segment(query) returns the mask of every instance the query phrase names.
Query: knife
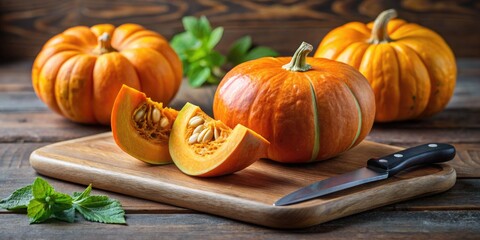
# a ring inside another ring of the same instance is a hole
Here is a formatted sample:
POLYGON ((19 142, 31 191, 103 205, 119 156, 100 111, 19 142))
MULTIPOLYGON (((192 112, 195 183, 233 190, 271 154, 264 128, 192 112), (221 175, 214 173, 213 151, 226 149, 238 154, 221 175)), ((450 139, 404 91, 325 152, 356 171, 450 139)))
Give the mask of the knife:
POLYGON ((373 158, 367 161, 367 167, 362 168, 340 175, 316 182, 284 196, 274 203, 275 206, 282 206, 294 204, 319 197, 349 188, 371 182, 382 180, 393 176, 399 172, 410 167, 433 163, 445 162, 454 158, 456 152, 454 146, 443 143, 430 143, 410 148, 385 156, 378 158, 373 158))

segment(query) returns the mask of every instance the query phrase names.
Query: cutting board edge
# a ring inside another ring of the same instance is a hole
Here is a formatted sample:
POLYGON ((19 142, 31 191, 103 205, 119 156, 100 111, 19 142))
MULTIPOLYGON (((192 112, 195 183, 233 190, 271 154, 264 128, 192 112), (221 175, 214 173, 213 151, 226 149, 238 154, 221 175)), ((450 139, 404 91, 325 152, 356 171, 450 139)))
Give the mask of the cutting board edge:
MULTIPOLYGON (((57 144, 53 144, 38 149, 33 152, 30 157, 30 162, 33 168, 40 174, 68 181, 87 185, 91 182, 97 188, 128 195, 196 210, 242 221, 275 228, 303 228, 319 224, 339 218, 378 207, 418 197, 445 191, 452 187, 455 183, 456 177, 455 170, 451 167, 447 165, 440 165, 442 170, 434 174, 399 181, 390 184, 396 185, 401 184, 405 184, 410 181, 414 184, 425 182, 431 183, 433 179, 437 186, 436 188, 425 188, 425 191, 412 193, 394 197, 378 202, 378 204, 362 208, 352 208, 349 204, 359 204, 357 202, 374 201, 380 187, 365 190, 365 196, 349 201, 339 201, 343 204, 334 204, 336 201, 329 201, 320 205, 316 204, 314 200, 308 204, 300 204, 283 207, 275 206, 249 200, 224 195, 218 200, 218 194, 197 190, 189 192, 181 192, 185 195, 191 194, 190 197, 196 197, 204 201, 199 201, 192 205, 192 203, 184 200, 180 194, 176 197, 172 198, 149 196, 145 193, 137 192, 132 192, 121 188, 115 189, 107 188, 98 180, 107 176, 106 180, 115 181, 114 176, 105 175, 107 172, 100 171, 94 176, 86 174, 85 166, 75 166, 70 163, 70 167, 74 167, 78 172, 79 177, 74 180, 70 179, 69 176, 59 176, 54 173, 55 169, 62 165, 67 163, 57 160, 50 159, 42 155, 42 151, 57 144), (241 205, 235 208, 234 215, 219 208, 212 208, 212 204, 218 205, 231 203, 233 199, 241 205), (336 210, 336 214, 324 214, 329 213, 336 210), (201 202, 204 204, 197 204, 201 202)), ((165 193, 168 192, 169 186, 165 184, 161 192, 165 193)), ((143 183, 149 184, 148 179, 142 179, 143 183)), ((95 136, 81 139, 95 138, 95 136)), ((68 141, 79 141, 77 139, 68 141)), ((108 133, 98 135, 108 135, 108 133)))

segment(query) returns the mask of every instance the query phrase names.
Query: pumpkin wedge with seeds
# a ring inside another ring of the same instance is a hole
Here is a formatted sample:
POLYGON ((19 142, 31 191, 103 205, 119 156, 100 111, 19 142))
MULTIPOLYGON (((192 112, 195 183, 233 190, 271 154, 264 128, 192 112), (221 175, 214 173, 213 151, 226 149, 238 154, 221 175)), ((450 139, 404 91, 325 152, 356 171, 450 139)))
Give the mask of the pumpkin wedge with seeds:
POLYGON ((112 131, 115 141, 120 148, 130 155, 138 159, 151 164, 166 164, 172 162, 169 152, 168 143, 172 125, 178 114, 176 110, 163 107, 163 104, 153 101, 142 92, 130 87, 123 85, 117 96, 113 106, 111 122, 112 131))
POLYGON ((170 152, 175 165, 184 173, 192 176, 209 177, 225 175, 241 170, 249 166, 259 159, 266 157, 269 142, 260 135, 240 124, 231 129, 220 121, 213 119, 206 114, 197 106, 187 103, 179 113, 172 127, 169 143, 170 152))

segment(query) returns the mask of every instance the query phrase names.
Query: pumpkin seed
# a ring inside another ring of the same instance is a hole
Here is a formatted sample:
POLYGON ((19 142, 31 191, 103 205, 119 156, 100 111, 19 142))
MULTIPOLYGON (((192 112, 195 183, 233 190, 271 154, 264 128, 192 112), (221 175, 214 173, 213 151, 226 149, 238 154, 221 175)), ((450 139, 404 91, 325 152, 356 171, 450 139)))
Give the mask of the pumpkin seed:
POLYGON ((160 124, 161 128, 164 128, 168 126, 169 125, 169 121, 167 117, 162 117, 160 121, 160 124))
POLYGON ((217 139, 220 137, 220 130, 215 127, 214 130, 214 138, 217 139))
POLYGON ((153 122, 156 123, 160 120, 161 116, 161 115, 160 111, 156 108, 154 106, 154 109, 153 109, 151 117, 153 122))
POLYGON ((205 135, 209 129, 207 129, 209 128, 205 129, 201 132, 200 133, 197 138, 197 142, 202 142, 203 139, 205 135))
POLYGON ((189 120, 189 126, 194 127, 196 127, 201 124, 204 123, 204 119, 199 116, 195 116, 189 120))
POLYGON ((197 142, 197 138, 199 134, 200 133, 196 133, 192 135, 189 139, 188 143, 191 144, 195 143, 197 142))
POLYGON ((143 107, 139 109, 135 114, 134 118, 135 122, 139 122, 145 115, 145 107, 144 109, 143 107))
POLYGON ((204 128, 204 126, 202 125, 197 126, 194 130, 193 133, 193 134, 198 133, 200 133, 204 128))
POLYGON ((208 128, 202 139, 202 143, 205 143, 209 141, 213 138, 213 130, 212 132, 211 128, 208 128))

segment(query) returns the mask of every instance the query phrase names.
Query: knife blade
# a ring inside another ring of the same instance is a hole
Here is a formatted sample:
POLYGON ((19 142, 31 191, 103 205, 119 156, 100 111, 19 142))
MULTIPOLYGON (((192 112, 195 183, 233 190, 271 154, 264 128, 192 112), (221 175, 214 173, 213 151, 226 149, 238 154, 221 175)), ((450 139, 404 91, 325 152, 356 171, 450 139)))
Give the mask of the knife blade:
POLYGON ((372 158, 367 161, 367 166, 347 173, 316 182, 286 195, 275 202, 274 206, 285 206, 305 201, 367 183, 386 179, 393 176, 401 171, 414 166, 419 166, 427 164, 445 162, 453 159, 456 153, 455 148, 451 145, 443 143, 429 143, 410 148, 388 155, 378 158, 372 158))

